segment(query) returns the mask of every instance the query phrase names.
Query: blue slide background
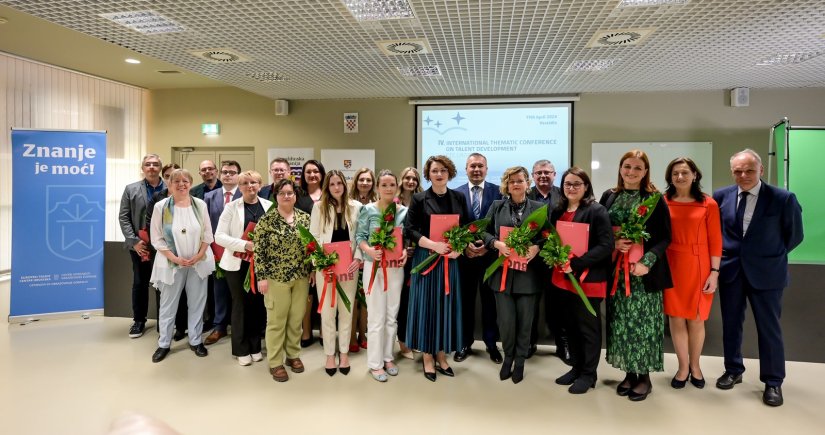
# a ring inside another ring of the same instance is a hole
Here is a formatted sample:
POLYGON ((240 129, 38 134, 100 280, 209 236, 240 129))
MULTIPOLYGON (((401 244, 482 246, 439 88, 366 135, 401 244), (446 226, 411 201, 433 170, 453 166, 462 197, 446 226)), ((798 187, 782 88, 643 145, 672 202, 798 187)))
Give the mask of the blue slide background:
POLYGON ((12 258, 10 317, 76 311, 103 309, 103 254, 105 227, 106 133, 100 132, 12 130, 13 167, 12 258), (60 157, 65 149, 82 150, 83 159, 60 157), (37 147, 49 147, 50 152, 38 154, 37 147), (94 156, 89 155, 89 149, 94 150, 94 156))

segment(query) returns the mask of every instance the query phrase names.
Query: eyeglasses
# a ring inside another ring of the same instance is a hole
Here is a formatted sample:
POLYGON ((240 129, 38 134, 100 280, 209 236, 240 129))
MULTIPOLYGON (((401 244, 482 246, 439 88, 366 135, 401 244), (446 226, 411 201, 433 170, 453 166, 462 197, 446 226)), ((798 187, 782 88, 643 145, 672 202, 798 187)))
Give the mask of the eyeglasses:
POLYGON ((162 165, 158 162, 144 162, 143 165, 145 167, 159 167, 162 165))
POLYGON ((238 172, 233 170, 222 170, 221 173, 223 175, 228 175, 233 176, 238 174, 238 172))
POLYGON ((277 196, 281 197, 288 198, 295 196, 295 192, 293 191, 281 191, 277 193, 277 196))
POLYGON ((556 174, 556 172, 554 171, 536 171, 532 174, 535 176, 547 176, 556 174))
POLYGON ((582 187, 586 183, 581 182, 571 183, 565 182, 563 185, 564 188, 570 190, 576 190, 582 187))

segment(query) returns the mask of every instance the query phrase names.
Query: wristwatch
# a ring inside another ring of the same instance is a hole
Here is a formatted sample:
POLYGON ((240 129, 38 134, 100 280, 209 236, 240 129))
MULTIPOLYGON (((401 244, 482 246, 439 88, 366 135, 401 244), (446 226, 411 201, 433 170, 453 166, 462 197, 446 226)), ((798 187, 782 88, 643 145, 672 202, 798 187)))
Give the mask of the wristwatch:
POLYGON ((717 268, 710 268, 710 271, 712 272, 716 271, 714 272, 719 272, 721 271, 717 268))

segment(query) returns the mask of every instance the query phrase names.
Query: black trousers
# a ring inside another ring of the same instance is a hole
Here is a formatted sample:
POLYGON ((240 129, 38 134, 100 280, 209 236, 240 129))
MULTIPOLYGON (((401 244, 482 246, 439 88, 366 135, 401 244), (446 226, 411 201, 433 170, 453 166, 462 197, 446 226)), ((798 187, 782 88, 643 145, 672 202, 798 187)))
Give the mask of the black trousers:
POLYGON ((263 294, 244 291, 243 285, 249 266, 249 262, 243 261, 239 271, 226 271, 225 276, 232 299, 231 310, 231 323, 232 327, 231 342, 233 356, 244 356, 261 352, 261 333, 266 322, 266 313, 263 301, 263 294))
POLYGON ((462 292, 462 308, 464 339, 466 346, 471 346, 475 339, 476 301, 476 295, 480 298, 481 312, 482 339, 487 348, 495 348, 499 334, 497 322, 496 301, 492 290, 483 280, 483 276, 487 267, 491 264, 489 256, 471 258, 460 257, 459 264, 462 292))
POLYGON ((535 309, 531 332, 530 344, 535 346, 544 334, 544 326, 540 325, 540 312, 542 305, 544 306, 545 318, 545 324, 550 333, 554 338, 557 349, 562 343, 561 338, 566 335, 561 320, 562 314, 561 294, 562 290, 557 289, 550 284, 548 279, 548 283, 543 288, 545 289, 539 297, 543 298, 543 304, 536 300, 535 309))
POLYGON ((518 294, 495 292, 495 298, 498 316, 498 325, 501 336, 504 353, 506 358, 522 361, 526 359, 530 344, 530 332, 538 294, 518 294))
POLYGON ((587 298, 598 315, 594 317, 587 309, 578 294, 566 290, 554 289, 558 293, 562 313, 561 324, 567 334, 571 355, 574 362, 573 369, 579 372, 582 377, 591 377, 594 381, 597 376, 597 368, 599 363, 602 345, 602 329, 601 306, 602 298, 587 298))
POLYGON ((153 265, 153 261, 141 261, 140 256, 133 250, 129 250, 133 269, 133 279, 131 295, 132 299, 133 321, 146 323, 147 314, 148 312, 149 296, 148 289, 153 265))
POLYGON ((412 263, 412 258, 408 257, 404 267, 404 274, 399 307, 399 311, 397 317, 397 336, 399 341, 403 342, 406 340, 406 336, 409 300, 412 263))

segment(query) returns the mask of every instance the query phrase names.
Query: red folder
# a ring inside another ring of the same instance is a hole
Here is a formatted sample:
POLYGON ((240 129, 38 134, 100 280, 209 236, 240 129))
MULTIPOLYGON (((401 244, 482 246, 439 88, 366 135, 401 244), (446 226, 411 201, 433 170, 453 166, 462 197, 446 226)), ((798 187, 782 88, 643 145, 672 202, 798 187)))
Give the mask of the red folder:
POLYGON ((582 256, 588 251, 589 233, 589 224, 583 223, 564 221, 557 221, 556 225, 556 229, 560 237, 563 244, 572 246, 571 253, 578 257, 582 256))
POLYGON ((448 230, 459 225, 459 214, 435 214, 431 215, 429 239, 435 242, 447 242, 443 234, 448 230))
MULTIPOLYGON (((511 249, 511 253, 509 257, 509 268, 521 271, 526 271, 527 269, 528 260, 524 257, 517 255, 514 250, 511 249)), ((505 241, 510 232, 515 228, 501 225, 500 230, 500 236, 498 240, 505 241)))
MULTIPOLYGON (((629 263, 636 263, 641 259, 644 254, 644 246, 640 243, 634 243, 628 252, 629 258, 629 263)), ((612 226, 614 234, 620 231, 621 227, 617 226, 612 226)))
POLYGON ((395 248, 392 251, 386 252, 386 260, 391 261, 395 260, 399 260, 402 256, 403 252, 403 244, 402 231, 401 227, 395 227, 393 231, 393 236, 395 240, 396 244, 395 248))
POLYGON ((339 260, 333 267, 334 274, 337 276, 338 281, 348 281, 354 279, 353 274, 349 274, 348 269, 353 260, 351 242, 347 241, 340 241, 342 242, 327 243, 323 244, 324 253, 327 254, 334 252, 338 253, 339 260))
POLYGON ((225 248, 219 245, 215 242, 211 242, 211 246, 215 260, 219 262, 222 258, 225 248))
MULTIPOLYGON (((243 240, 248 241, 250 240, 249 235, 255 229, 256 223, 254 222, 249 222, 241 238, 243 240)), ((233 256, 240 258, 244 260, 249 261, 249 257, 253 254, 245 250, 241 252, 234 252, 233 256)), ((223 248, 220 249, 223 251, 223 248)), ((214 252, 214 247, 213 250, 214 252)))

